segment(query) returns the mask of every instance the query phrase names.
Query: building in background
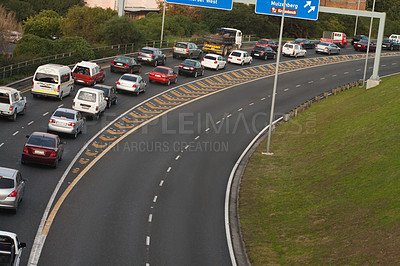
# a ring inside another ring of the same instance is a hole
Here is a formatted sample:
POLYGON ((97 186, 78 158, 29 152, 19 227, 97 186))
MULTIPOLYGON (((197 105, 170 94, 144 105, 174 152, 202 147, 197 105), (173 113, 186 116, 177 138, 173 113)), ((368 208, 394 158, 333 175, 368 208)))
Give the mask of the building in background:
MULTIPOLYGON (((124 15, 133 19, 137 19, 145 17, 148 13, 153 12, 158 12, 160 11, 157 5, 156 0, 125 0, 124 15)), ((114 10, 118 11, 118 5, 120 1, 118 0, 86 0, 87 6, 92 7, 110 8, 114 10)))

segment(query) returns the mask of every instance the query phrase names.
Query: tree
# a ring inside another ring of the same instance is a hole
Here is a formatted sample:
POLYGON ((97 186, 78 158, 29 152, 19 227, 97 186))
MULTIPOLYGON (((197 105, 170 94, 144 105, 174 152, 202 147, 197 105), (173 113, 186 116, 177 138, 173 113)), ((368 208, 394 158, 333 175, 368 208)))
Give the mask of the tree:
POLYGON ((44 10, 34 17, 29 17, 24 24, 24 34, 32 34, 38 36, 42 38, 50 38, 53 34, 60 38, 62 35, 62 30, 61 26, 64 20, 55 11, 49 10, 44 10))
POLYGON ((120 17, 116 16, 105 22, 101 34, 102 38, 106 41, 107 44, 119 44, 134 43, 139 42, 143 39, 143 35, 139 30, 134 21, 128 18, 124 17, 120 17))
POLYGON ((16 0, 7 0, 9 1, 5 1, 4 6, 10 10, 15 12, 17 20, 20 22, 25 20, 26 19, 31 16, 34 16, 36 12, 34 11, 33 6, 29 3, 24 1, 16 0))
POLYGON ((106 22, 115 16, 117 16, 116 12, 109 8, 108 9, 104 9, 97 7, 93 8, 87 7, 74 6, 68 10, 68 12, 64 20, 63 27, 63 31, 65 36, 78 36, 82 37, 91 43, 101 42, 102 40, 100 34, 104 23, 106 22))
POLYGON ((80 37, 67 37, 55 41, 55 52, 59 54, 62 53, 70 52, 74 52, 74 55, 77 61, 86 60, 90 60, 94 58, 94 53, 92 48, 90 45, 84 38, 80 37))
MULTIPOLYGON (((201 13, 203 8, 201 7, 190 6, 186 5, 174 4, 168 4, 170 3, 166 4, 166 15, 170 15, 173 16, 178 15, 182 15, 190 18, 194 21, 192 22, 201 23, 202 18, 201 13)), ((159 10, 163 10, 164 1, 160 0, 156 0, 159 10)))
POLYGON ((18 41, 13 53, 14 56, 20 56, 36 58, 39 57, 44 57, 55 53, 54 45, 53 41, 31 34, 26 34, 18 41))
POLYGON ((68 9, 76 5, 80 6, 84 6, 85 4, 85 0, 24 0, 24 2, 27 2, 31 4, 34 10, 38 13, 43 10, 51 10, 55 11, 61 15, 65 15, 67 13, 68 9))
POLYGON ((10 11, 8 12, 1 4, 0 7, 0 52, 4 54, 7 47, 11 40, 13 31, 21 32, 21 25, 18 23, 14 12, 10 11))

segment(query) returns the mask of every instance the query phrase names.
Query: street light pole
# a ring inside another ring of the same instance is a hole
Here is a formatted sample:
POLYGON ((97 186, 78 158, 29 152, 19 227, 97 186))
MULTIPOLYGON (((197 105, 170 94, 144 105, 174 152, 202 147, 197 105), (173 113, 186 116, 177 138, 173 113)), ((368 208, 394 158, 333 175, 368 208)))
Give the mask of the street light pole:
POLYGON ((164 0, 163 10, 162 25, 161 31, 160 44, 160 49, 162 48, 163 36, 164 27, 165 15, 166 4, 166 0, 164 0))
MULTIPOLYGON (((365 64, 363 78, 363 84, 362 84, 364 87, 365 83, 366 75, 368 59, 369 51, 370 42, 371 38, 371 34, 373 22, 373 17, 371 17, 370 24, 368 39, 368 42, 366 54, 365 64)), ((374 12, 375 4, 376 0, 374 0, 373 3, 372 12, 374 12)))
POLYGON ((271 106, 270 115, 270 119, 268 131, 267 149, 265 154, 267 155, 271 155, 274 153, 270 153, 270 142, 272 130, 272 126, 274 115, 275 98, 277 85, 278 75, 279 70, 280 56, 282 52, 282 39, 284 23, 285 8, 286 4, 286 0, 284 0, 283 5, 281 21, 279 39, 279 41, 277 53, 277 58, 275 70, 275 74, 273 88, 271 106))
MULTIPOLYGON (((358 21, 358 16, 357 14, 355 24, 354 35, 352 36, 355 36, 357 31, 358 21)), ((358 0, 358 5, 357 10, 359 10, 360 2, 362 0, 358 0)))

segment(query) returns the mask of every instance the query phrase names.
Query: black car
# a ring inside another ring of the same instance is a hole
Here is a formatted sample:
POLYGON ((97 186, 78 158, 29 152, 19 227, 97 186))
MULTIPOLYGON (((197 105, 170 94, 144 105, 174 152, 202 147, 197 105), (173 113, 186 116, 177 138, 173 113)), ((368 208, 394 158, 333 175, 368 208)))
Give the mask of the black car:
POLYGON ((395 50, 399 50, 400 44, 398 43, 393 39, 384 39, 382 43, 382 49, 391 50, 391 51, 395 50))
POLYGON ((148 47, 143 47, 138 54, 138 61, 151 64, 155 66, 161 65, 165 65, 166 61, 166 56, 160 49, 156 48, 148 47))
POLYGON ((295 40, 294 43, 302 45, 304 49, 313 49, 315 48, 315 44, 314 42, 307 39, 301 38, 299 38, 295 40))
POLYGON ((133 58, 125 56, 118 56, 118 57, 114 59, 111 63, 111 67, 110 68, 111 72, 120 71, 121 71, 133 74, 134 73, 140 73, 141 69, 141 65, 133 58))
POLYGON ((187 59, 183 61, 179 66, 178 74, 181 75, 191 75, 195 77, 196 77, 199 75, 204 75, 204 68, 200 62, 198 61, 193 60, 189 59, 187 59))
POLYGON ((106 98, 107 104, 107 108, 110 108, 112 104, 117 104, 118 101, 117 96, 116 88, 112 86, 102 85, 97 84, 92 88, 98 89, 103 91, 106 98))
POLYGON ((352 38, 351 43, 352 44, 350 45, 355 46, 353 45, 361 40, 368 40, 368 36, 362 35, 356 35, 352 38))
POLYGON ((251 54, 252 57, 257 57, 265 60, 270 59, 275 59, 276 57, 276 53, 271 47, 267 46, 256 46, 252 49, 251 54))

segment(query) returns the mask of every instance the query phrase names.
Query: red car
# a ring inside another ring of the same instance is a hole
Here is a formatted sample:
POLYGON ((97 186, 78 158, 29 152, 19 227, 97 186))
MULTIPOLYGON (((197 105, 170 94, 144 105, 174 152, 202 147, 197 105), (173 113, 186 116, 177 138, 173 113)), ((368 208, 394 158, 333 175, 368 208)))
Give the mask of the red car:
POLYGON ((29 162, 53 166, 55 169, 58 165, 58 162, 61 160, 64 149, 59 137, 53 134, 40 132, 35 132, 30 135, 32 136, 27 136, 28 139, 23 149, 21 161, 22 164, 29 162))
POLYGON ((277 51, 278 47, 278 42, 273 41, 275 40, 267 39, 260 39, 256 44, 256 46, 267 46, 271 47, 274 51, 277 51))
POLYGON ((104 82, 105 78, 105 72, 98 64, 91 62, 82 61, 82 62, 76 64, 72 70, 73 74, 74 82, 86 85, 94 86, 97 82, 98 83, 104 82))
POLYGON ((149 75, 149 82, 154 82, 154 81, 162 83, 166 83, 164 84, 169 85, 173 82, 173 83, 177 83, 178 77, 176 72, 171 68, 162 66, 157 66, 149 75))
POLYGON ((353 46, 356 51, 367 51, 367 48, 369 42, 369 51, 371 52, 375 52, 376 50, 376 45, 375 45, 367 40, 361 40, 356 43, 354 43, 354 46, 353 46))

